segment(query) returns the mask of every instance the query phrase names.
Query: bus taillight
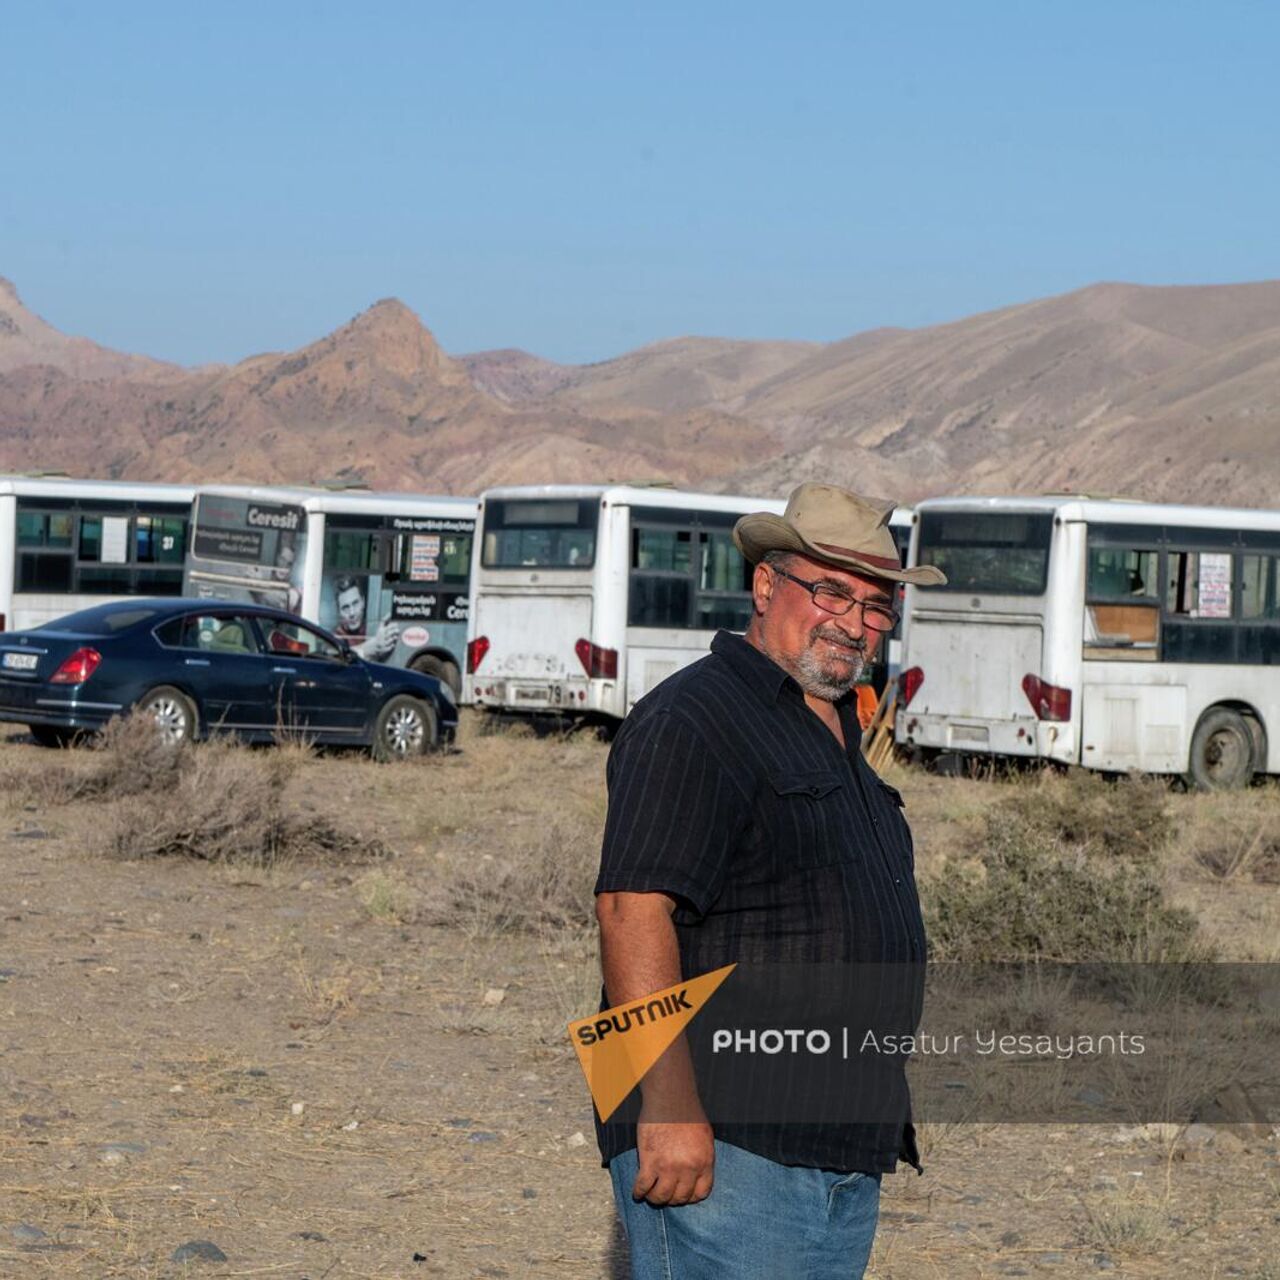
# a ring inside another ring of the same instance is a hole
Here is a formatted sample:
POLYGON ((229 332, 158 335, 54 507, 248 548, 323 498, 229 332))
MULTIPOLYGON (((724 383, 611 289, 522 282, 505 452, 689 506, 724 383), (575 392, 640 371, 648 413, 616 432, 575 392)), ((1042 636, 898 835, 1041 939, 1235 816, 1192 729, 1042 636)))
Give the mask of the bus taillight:
POLYGON ((909 705, 914 696, 924 682, 924 670, 919 667, 913 667, 902 671, 900 678, 900 687, 903 707, 909 705))
POLYGON ((1045 721, 1065 722, 1071 719, 1072 695, 1071 690, 1054 686, 1033 674, 1027 674, 1022 680, 1022 688, 1032 706, 1038 719, 1045 721))
POLYGON ((580 638, 575 645, 575 652, 587 675, 591 678, 617 679, 617 651, 613 649, 606 649, 593 644, 587 638, 580 638))
POLYGON ((485 636, 479 636, 468 642, 466 652, 466 669, 468 674, 475 674, 490 648, 490 640, 485 636))

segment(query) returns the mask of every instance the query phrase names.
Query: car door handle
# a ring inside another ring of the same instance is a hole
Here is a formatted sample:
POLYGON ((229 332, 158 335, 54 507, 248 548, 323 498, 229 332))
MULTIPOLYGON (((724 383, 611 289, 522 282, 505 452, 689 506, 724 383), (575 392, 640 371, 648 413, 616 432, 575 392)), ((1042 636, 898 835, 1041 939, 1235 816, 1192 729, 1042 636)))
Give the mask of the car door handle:
POLYGON ((296 674, 296 669, 287 667, 277 666, 272 668, 272 672, 276 674, 296 674))
POLYGON ((188 658, 184 660, 186 666, 201 667, 209 667, 211 662, 207 659, 188 658))

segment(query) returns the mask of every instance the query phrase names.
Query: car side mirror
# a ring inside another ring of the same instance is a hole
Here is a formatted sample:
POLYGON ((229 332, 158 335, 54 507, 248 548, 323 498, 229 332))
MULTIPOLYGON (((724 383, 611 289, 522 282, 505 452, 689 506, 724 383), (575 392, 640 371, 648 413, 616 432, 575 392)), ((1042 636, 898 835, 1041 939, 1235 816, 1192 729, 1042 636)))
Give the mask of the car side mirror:
POLYGON ((344 639, 339 639, 339 644, 342 661, 349 665, 355 662, 357 657, 350 643, 344 639))

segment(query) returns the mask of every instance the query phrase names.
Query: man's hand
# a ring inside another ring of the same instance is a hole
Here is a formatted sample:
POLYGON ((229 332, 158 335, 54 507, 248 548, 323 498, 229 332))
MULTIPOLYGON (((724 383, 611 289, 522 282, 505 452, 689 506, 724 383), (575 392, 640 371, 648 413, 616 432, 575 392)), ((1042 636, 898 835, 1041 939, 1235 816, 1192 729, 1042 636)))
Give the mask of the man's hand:
POLYGON ((373 638, 374 647, 379 652, 389 654, 398 644, 402 628, 400 623, 385 618, 380 624, 373 638))
POLYGON ((642 1105, 637 1127, 638 1174, 632 1189, 633 1198, 658 1206, 676 1206, 699 1202, 710 1194, 713 1184, 715 1154, 712 1127, 706 1122, 655 1122, 645 1120, 646 1107, 642 1105))

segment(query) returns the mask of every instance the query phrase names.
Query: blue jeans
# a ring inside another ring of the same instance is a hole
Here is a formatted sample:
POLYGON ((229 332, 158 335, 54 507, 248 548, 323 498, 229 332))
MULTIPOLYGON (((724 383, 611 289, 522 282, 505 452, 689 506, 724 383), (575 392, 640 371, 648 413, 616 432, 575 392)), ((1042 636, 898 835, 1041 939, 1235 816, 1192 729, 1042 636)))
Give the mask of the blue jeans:
POLYGON ((615 1199, 629 1242, 633 1280, 857 1280, 865 1273, 879 1214, 880 1174, 847 1174, 779 1164, 717 1140, 713 1188, 706 1200, 685 1206, 658 1208, 632 1199, 631 1192, 639 1163, 635 1148, 618 1155, 610 1163, 615 1199))

